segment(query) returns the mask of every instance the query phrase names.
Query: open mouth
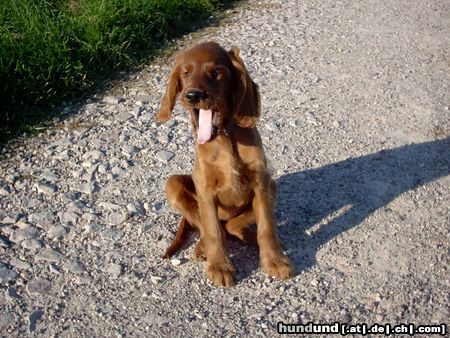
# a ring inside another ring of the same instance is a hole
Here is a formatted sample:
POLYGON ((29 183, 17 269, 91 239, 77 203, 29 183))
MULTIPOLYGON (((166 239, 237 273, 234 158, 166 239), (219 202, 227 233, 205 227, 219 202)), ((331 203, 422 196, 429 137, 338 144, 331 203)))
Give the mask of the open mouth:
POLYGON ((208 142, 211 138, 213 134, 215 127, 216 113, 209 109, 193 109, 198 128, 197 131, 197 143, 202 144, 208 142))

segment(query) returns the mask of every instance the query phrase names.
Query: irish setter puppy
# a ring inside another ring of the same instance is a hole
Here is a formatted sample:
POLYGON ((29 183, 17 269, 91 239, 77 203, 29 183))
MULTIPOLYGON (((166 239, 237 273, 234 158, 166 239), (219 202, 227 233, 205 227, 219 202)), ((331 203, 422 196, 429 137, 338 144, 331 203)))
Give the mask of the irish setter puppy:
POLYGON ((292 278, 293 272, 290 262, 284 254, 276 233, 276 227, 274 219, 274 209, 276 197, 276 185, 268 171, 261 139, 256 127, 260 112, 260 98, 258 88, 249 75, 243 62, 239 55, 239 48, 233 48, 228 52, 214 42, 205 42, 197 45, 179 55, 170 77, 157 117, 158 121, 162 123, 169 119, 178 96, 183 107, 189 111, 196 140, 196 152, 195 165, 192 175, 172 175, 166 183, 166 196, 169 202, 182 216, 181 222, 174 241, 167 251, 165 257, 170 257, 184 241, 189 229, 199 230, 200 239, 195 251, 197 257, 203 256, 206 260, 205 274, 216 286, 234 286, 235 270, 227 253, 226 238, 227 233, 235 236, 245 242, 259 246, 261 267, 268 275, 283 279, 292 278), (257 233, 249 226, 255 222, 257 226, 257 233))

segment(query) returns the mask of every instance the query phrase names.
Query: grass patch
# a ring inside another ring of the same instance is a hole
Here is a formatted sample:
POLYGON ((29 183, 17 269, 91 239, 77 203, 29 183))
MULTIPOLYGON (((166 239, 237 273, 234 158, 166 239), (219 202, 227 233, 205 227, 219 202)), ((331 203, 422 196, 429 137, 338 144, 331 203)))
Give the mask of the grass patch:
POLYGON ((134 65, 156 52, 167 40, 193 29, 220 8, 231 4, 234 0, 38 0, 1 0, 0 8, 0 142, 9 138, 19 131, 24 131, 28 127, 48 118, 51 107, 65 100, 73 99, 105 79, 105 74, 111 74, 134 65))

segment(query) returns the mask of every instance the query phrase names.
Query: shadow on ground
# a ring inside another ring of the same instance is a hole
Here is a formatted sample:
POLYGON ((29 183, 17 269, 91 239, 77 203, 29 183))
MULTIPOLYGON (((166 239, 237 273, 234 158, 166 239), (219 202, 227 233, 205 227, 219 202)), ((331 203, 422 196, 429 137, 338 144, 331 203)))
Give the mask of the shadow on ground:
POLYGON ((379 152, 365 156, 350 159, 318 168, 285 175, 278 179, 278 204, 276 214, 277 222, 281 226, 278 231, 289 252, 290 257, 297 273, 309 268, 316 263, 316 254, 321 245, 349 229, 360 224, 365 218, 378 209, 383 207, 403 193, 450 174, 450 137, 442 140, 404 146, 379 152), (313 230, 311 236, 306 233, 313 230))

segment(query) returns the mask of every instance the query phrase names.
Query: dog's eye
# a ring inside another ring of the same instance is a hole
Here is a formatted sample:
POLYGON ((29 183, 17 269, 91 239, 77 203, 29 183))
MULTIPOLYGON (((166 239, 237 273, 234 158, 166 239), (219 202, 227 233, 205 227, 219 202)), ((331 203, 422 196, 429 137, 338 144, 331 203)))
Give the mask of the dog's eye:
POLYGON ((221 74, 220 70, 215 69, 215 71, 214 69, 211 73, 211 77, 214 79, 218 80, 220 79, 222 74, 221 74))
POLYGON ((192 74, 188 71, 183 71, 182 74, 183 77, 188 77, 192 74))

